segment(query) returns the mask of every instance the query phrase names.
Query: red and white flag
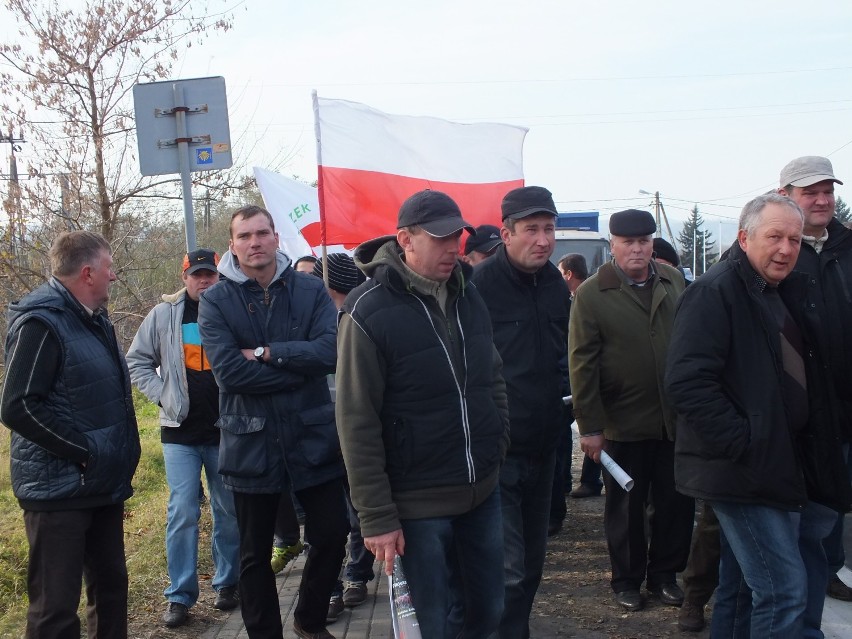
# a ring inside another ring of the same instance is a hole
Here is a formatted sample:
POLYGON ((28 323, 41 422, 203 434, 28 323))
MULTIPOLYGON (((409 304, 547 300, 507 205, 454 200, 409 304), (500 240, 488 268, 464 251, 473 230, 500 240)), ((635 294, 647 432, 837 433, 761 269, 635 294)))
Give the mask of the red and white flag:
MULTIPOLYGON (((401 203, 414 193, 427 188, 445 192, 457 202, 465 219, 475 225, 487 223, 500 225, 500 202, 507 191, 524 185, 522 153, 526 127, 489 123, 464 124, 431 117, 390 115, 359 103, 341 100, 320 98, 314 92, 314 108, 318 148, 319 194, 323 230, 319 229, 326 244, 339 244, 350 248, 370 239, 395 232, 397 215, 401 203)), ((311 245, 313 229, 301 229, 311 245)))

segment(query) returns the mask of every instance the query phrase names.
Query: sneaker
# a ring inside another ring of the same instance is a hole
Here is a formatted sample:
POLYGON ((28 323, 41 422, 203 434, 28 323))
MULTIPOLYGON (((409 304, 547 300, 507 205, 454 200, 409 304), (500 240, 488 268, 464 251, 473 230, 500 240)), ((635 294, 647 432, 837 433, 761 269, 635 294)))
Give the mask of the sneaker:
POLYGON ((848 587, 835 573, 829 580, 827 588, 827 595, 832 598, 842 601, 852 601, 852 588, 848 587))
POLYGON ((348 608, 356 607, 362 604, 366 600, 367 594, 367 587, 365 582, 361 581, 346 581, 342 597, 343 604, 348 608))
POLYGON ((298 622, 294 622, 293 628, 295 635, 303 639, 336 639, 325 627, 316 632, 312 632, 302 629, 298 622))
POLYGON ((273 547, 271 563, 272 569, 275 574, 280 573, 290 562, 295 560, 300 555, 304 549, 304 545, 301 540, 292 545, 281 547, 273 547))
POLYGON ((681 606, 678 616, 678 625, 679 629, 689 632, 699 632, 705 627, 704 606, 693 603, 687 600, 681 606))
POLYGON ((213 607, 219 610, 231 610, 237 608, 239 605, 239 599, 236 586, 228 586, 220 589, 217 594, 213 607))
POLYGON ((602 491, 602 487, 598 487, 587 484, 582 484, 578 487, 570 492, 570 496, 573 498, 584 498, 600 496, 602 491))
POLYGON ((343 597, 339 594, 332 594, 330 598, 329 606, 326 619, 327 623, 335 621, 343 611, 345 606, 344 605, 343 597))
POLYGON ((186 605, 176 602, 169 602, 167 609, 162 618, 163 623, 168 627, 177 627, 185 624, 188 620, 188 609, 186 605))

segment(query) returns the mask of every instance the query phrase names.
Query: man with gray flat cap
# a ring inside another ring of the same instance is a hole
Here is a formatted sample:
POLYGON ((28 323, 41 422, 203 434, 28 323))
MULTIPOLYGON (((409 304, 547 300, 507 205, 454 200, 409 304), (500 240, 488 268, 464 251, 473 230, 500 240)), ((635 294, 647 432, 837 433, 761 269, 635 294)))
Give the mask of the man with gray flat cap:
POLYGON ((503 373, 507 384, 511 430, 511 445, 500 475, 505 561, 505 606, 498 636, 509 639, 528 638, 531 608, 543 571, 557 445, 560 431, 568 427, 562 397, 569 393, 567 381, 567 340, 570 294, 559 271, 549 260, 555 246, 556 208, 550 191, 540 186, 516 188, 505 195, 501 204, 503 223, 501 231, 502 244, 493 256, 475 268, 473 282, 486 302, 494 330, 494 340, 504 364, 503 373))
POLYGON ((426 189, 409 197, 399 209, 397 234, 368 241, 355 249, 355 263, 370 279, 350 292, 339 315, 336 416, 354 506, 358 513, 365 545, 391 574, 395 556, 400 555, 422 635, 430 638, 489 637, 496 631, 503 608, 503 546, 498 475, 508 444, 508 410, 501 360, 495 348, 487 309, 475 287, 470 285, 471 266, 458 261, 462 231, 473 232, 456 203, 445 193, 426 189))
POLYGON ((652 260, 655 220, 647 211, 631 209, 613 214, 610 219, 612 261, 604 265, 575 292, 569 332, 569 365, 575 415, 581 437, 581 450, 597 462, 603 449, 635 480, 632 491, 624 491, 608 473, 604 473, 606 496, 604 522, 612 570, 611 584, 618 604, 631 612, 645 607, 640 588, 644 581, 648 592, 666 604, 680 606, 684 597, 676 581, 676 573, 684 569, 688 557, 694 511, 693 500, 674 491, 674 454, 675 414, 663 394, 663 377, 677 299, 684 289, 684 277, 674 268, 652 260), (646 500, 654 511, 649 517, 650 544, 645 533, 646 500))
MULTIPOLYGON (((804 215, 802 243, 794 271, 808 274, 804 321, 804 329, 818 346, 821 361, 829 363, 830 378, 826 389, 827 399, 833 404, 832 419, 816 432, 826 439, 824 446, 833 451, 842 450, 846 462, 852 438, 852 391, 848 382, 852 369, 852 347, 849 336, 849 327, 852 323, 852 306, 849 301, 852 292, 852 232, 835 218, 835 184, 844 184, 835 177, 831 160, 818 156, 802 156, 791 161, 781 170, 778 191, 798 204, 804 215)), ((825 593, 842 600, 852 600, 852 590, 835 574, 846 563, 842 540, 844 514, 825 507, 825 501, 811 489, 808 504, 802 513, 799 546, 808 576, 808 599, 803 622, 807 636, 819 636, 825 593)), ((848 487, 848 472, 828 482, 829 486, 844 481, 848 487)), ((835 465, 824 459, 818 466, 823 474, 835 465)))

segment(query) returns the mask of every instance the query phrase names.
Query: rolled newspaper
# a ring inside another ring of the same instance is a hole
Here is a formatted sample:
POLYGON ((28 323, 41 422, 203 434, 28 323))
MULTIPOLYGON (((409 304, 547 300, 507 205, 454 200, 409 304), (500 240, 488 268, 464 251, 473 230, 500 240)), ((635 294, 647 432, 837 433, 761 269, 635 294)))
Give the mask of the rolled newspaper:
MULTIPOLYGON (((628 492, 634 487, 634 481, 615 460, 614 460, 603 450, 601 450, 600 458, 600 462, 603 466, 623 489, 628 492)), ((580 436, 576 421, 572 425, 572 430, 580 436)), ((562 400, 570 399, 570 395, 562 400)))
POLYGON ((623 489, 628 492, 633 488, 634 481, 623 469, 623 468, 604 451, 602 450, 600 454, 600 461, 603 466, 623 489))

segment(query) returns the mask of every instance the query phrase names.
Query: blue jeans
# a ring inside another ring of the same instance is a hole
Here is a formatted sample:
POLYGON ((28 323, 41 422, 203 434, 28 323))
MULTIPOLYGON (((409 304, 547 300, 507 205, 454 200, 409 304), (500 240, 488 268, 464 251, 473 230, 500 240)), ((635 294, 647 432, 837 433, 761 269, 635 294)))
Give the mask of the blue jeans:
POLYGON ((500 488, 502 505, 505 578, 505 599, 503 615, 500 625, 499 636, 508 639, 524 639, 529 636, 529 619, 534 598, 541 579, 544 564, 555 460, 555 451, 543 457, 508 454, 501 471, 500 488))
POLYGON ((496 488, 487 499, 471 511, 457 516, 401 520, 406 550, 401 562, 408 581, 422 636, 431 639, 472 639, 490 637, 497 629, 503 609, 503 541, 501 519, 500 490, 496 488), (463 609, 462 622, 454 612, 460 605, 463 609), (463 602, 455 601, 456 596, 462 596, 463 602))
POLYGON ((711 638, 751 637, 763 639, 801 637, 807 593, 805 566, 798 551, 799 514, 760 505, 713 501, 711 505, 719 520, 722 536, 720 576, 711 623, 711 638))
POLYGON ((360 582, 370 582, 374 577, 373 566, 375 559, 374 555, 365 548, 360 528, 360 521, 352 503, 347 484, 346 500, 350 526, 348 549, 348 560, 345 567, 344 576, 347 581, 360 582))
POLYGON ((202 465, 206 474, 213 519, 212 553, 215 570, 212 585, 215 590, 237 585, 239 577, 239 536, 232 494, 226 489, 218 472, 218 445, 189 445, 162 443, 167 480, 170 491, 167 514, 166 539, 166 552, 170 583, 163 593, 168 601, 180 603, 190 607, 197 601, 199 593, 197 569, 200 508, 199 501, 199 484, 202 465))
POLYGON ((810 501, 801 514, 798 545, 807 576, 807 601, 803 621, 804 625, 803 638, 823 639, 824 635, 820 629, 829 576, 829 569, 823 543, 830 534, 837 521, 838 513, 830 508, 810 501))

